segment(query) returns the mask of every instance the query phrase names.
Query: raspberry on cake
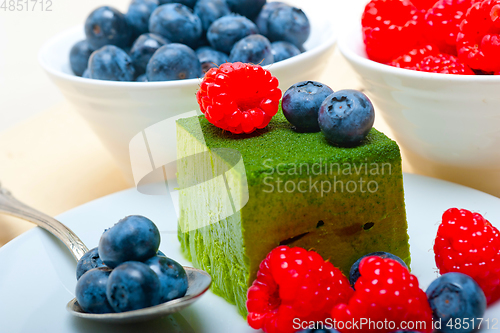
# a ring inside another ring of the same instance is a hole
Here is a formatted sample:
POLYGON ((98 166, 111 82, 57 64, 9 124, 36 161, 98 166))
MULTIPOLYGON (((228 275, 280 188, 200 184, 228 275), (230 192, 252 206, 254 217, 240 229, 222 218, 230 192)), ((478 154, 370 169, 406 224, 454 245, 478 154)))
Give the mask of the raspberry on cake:
POLYGON ((488 304, 495 302, 500 298, 500 232, 478 213, 473 213, 464 209, 451 208, 444 213, 442 218, 442 222, 439 227, 435 241, 434 248, 436 264, 441 274, 452 272, 457 272, 466 274, 472 277, 484 291, 488 304))
POLYGON ((395 327, 371 325, 359 326, 352 329, 338 325, 337 329, 342 332, 361 332, 365 333, 378 332, 392 332, 399 328, 404 328, 401 324, 418 323, 419 327, 414 327, 415 331, 429 333, 433 331, 432 322, 433 316, 425 292, 419 288, 418 280, 408 270, 395 260, 381 258, 377 256, 363 258, 359 266, 360 276, 355 285, 355 292, 348 302, 335 306, 332 311, 332 319, 342 323, 354 322, 361 323, 366 320, 376 323, 393 322, 395 327))
POLYGON ((281 96, 281 91, 278 87, 279 82, 270 72, 257 65, 247 64, 237 62, 223 64, 219 67, 210 69, 205 75, 196 96, 201 110, 205 115, 207 120, 214 125, 235 134, 249 133, 267 126, 272 117, 276 114, 281 96))
POLYGON ((313 251, 308 251, 299 247, 290 248, 286 246, 280 246, 271 251, 261 264, 256 279, 248 291, 247 309, 249 314, 247 319, 250 326, 255 329, 262 329, 267 333, 281 333, 294 332, 294 321, 307 322, 323 321, 329 317, 329 312, 336 304, 348 301, 353 292, 345 275, 328 261, 324 261, 320 255, 313 251))

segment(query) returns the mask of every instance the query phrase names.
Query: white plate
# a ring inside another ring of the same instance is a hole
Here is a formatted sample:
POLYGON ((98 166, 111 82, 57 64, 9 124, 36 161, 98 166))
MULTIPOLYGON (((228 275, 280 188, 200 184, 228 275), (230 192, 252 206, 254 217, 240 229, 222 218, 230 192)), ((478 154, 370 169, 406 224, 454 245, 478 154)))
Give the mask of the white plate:
MULTIPOLYGON (((133 332, 150 333, 164 332, 175 333, 241 333, 254 332, 238 314, 235 307, 209 292, 193 305, 180 313, 144 324, 112 325, 92 322, 72 317, 65 309, 66 303, 74 297, 75 277, 75 261, 60 242, 39 228, 35 228, 9 243, 0 250, 0 332, 13 333, 20 332, 33 333, 40 332, 63 333, 122 333, 133 332)), ((425 289, 437 275, 432 250, 433 241, 442 213, 450 207, 466 208, 480 213, 496 226, 500 226, 500 199, 466 187, 426 177, 406 174, 404 180, 412 259, 412 271, 425 289)), ((59 216, 60 220, 74 230, 89 247, 96 246, 102 231, 128 214, 143 214, 155 221, 162 232, 161 250, 184 265, 190 265, 180 254, 176 233, 176 218, 172 204, 166 196, 148 196, 131 189, 99 199, 72 210, 59 216)), ((491 320, 500 318, 500 303, 487 311, 486 317, 491 320)))

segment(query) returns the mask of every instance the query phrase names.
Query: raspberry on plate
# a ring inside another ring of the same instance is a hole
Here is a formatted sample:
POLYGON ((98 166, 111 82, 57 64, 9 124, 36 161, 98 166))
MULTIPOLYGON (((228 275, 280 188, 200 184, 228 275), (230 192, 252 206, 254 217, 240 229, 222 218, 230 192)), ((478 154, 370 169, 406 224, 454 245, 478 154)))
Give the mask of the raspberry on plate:
POLYGON ((353 292, 347 279, 340 270, 327 261, 314 251, 307 251, 301 247, 290 248, 286 246, 280 246, 271 251, 262 262, 256 279, 248 291, 247 309, 249 313, 247 319, 250 326, 255 329, 262 329, 267 333, 290 333, 295 332, 294 325, 298 318, 299 322, 321 321, 327 319, 330 311, 335 304, 347 302, 353 292))
POLYGON ((366 6, 362 17, 363 37, 368 57, 372 60, 383 63, 387 63, 399 56, 418 46, 422 38, 422 32, 423 14, 408 0, 372 0, 366 6))
POLYGON ((442 222, 439 227, 435 241, 434 248, 436 264, 441 274, 452 272, 458 272, 466 274, 473 278, 483 290, 487 299, 489 305, 500 298, 500 232, 478 213, 473 213, 464 209, 451 208, 444 213, 442 218, 442 222))
POLYGON ((408 69, 413 70, 417 70, 417 64, 421 62, 424 58, 430 55, 436 55, 439 53, 437 48, 431 45, 426 45, 426 46, 419 48, 414 49, 405 54, 398 57, 388 64, 395 67, 408 69))
POLYGON ((456 57, 451 55, 445 54, 439 54, 437 55, 431 55, 424 58, 421 62, 416 65, 416 70, 421 71, 434 73, 451 74, 470 75, 474 75, 473 71, 456 57))
POLYGON ((460 59, 471 68, 475 70, 481 70, 485 72, 495 72, 500 71, 500 63, 498 60, 500 57, 500 0, 486 0, 477 2, 470 8, 460 26, 460 31, 457 38, 457 48, 460 59))
POLYGON ((349 280, 352 287, 354 288, 355 286, 356 281, 359 279, 360 275, 359 266, 362 260, 366 257, 373 256, 377 256, 385 259, 388 258, 392 259, 398 262, 404 267, 408 269, 408 267, 404 261, 400 258, 397 256, 387 252, 381 251, 376 251, 378 252, 373 252, 363 256, 356 261, 352 266, 349 273, 349 280))
POLYGON ((205 76, 196 95, 200 109, 211 124, 235 134, 251 133, 268 125, 273 116, 277 113, 282 93, 278 86, 279 82, 270 72, 257 65, 236 62, 223 64, 217 68, 210 69, 205 76))
POLYGON ((371 256, 363 259, 360 264, 359 270, 361 274, 355 285, 355 291, 349 302, 336 305, 332 311, 332 319, 337 322, 337 329, 342 332, 361 332, 365 333, 378 332, 392 332, 403 327, 407 323, 418 323, 419 327, 414 327, 416 331, 428 333, 432 332, 432 311, 429 305, 425 292, 419 288, 419 284, 417 278, 398 262, 392 259, 375 256, 371 256), (358 323, 357 327, 342 325, 348 323, 358 323), (369 326, 368 321, 376 323, 369 326))
POLYGON ((457 54, 456 46, 457 36, 460 30, 460 25, 467 11, 473 5, 473 0, 439 0, 433 7, 428 10, 425 16, 426 30, 425 36, 427 41, 437 46, 441 52, 454 55, 457 54))

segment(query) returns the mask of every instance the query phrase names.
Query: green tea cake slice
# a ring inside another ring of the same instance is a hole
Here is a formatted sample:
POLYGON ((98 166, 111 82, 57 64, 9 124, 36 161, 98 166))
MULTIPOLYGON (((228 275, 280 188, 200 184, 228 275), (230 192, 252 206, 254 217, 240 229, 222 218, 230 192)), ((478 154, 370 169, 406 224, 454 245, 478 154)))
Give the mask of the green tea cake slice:
POLYGON ((177 123, 179 202, 179 238, 183 254, 198 268, 206 270, 213 278, 212 290, 230 302, 236 304, 240 313, 245 316, 246 291, 254 279, 260 263, 273 248, 283 244, 315 250, 347 274, 351 265, 362 255, 377 251, 390 252, 400 257, 409 265, 410 257, 404 199, 400 152, 397 144, 373 128, 361 145, 351 148, 336 147, 328 144, 321 133, 296 133, 280 111, 266 128, 250 135, 233 135, 213 126, 203 117, 182 118, 177 123))

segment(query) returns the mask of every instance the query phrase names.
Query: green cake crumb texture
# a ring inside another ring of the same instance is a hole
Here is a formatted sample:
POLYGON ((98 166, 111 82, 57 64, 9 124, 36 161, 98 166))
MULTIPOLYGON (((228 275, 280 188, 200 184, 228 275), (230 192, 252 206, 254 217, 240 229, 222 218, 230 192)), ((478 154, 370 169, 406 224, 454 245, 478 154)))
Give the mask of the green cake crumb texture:
POLYGON ((351 265, 362 255, 377 251, 387 251, 399 256, 409 265, 410 259, 399 146, 374 128, 360 146, 349 148, 336 147, 327 143, 322 133, 296 133, 280 111, 266 128, 249 135, 233 135, 210 124, 203 116, 181 119, 177 123, 178 181, 181 188, 179 200, 180 213, 179 224, 179 238, 183 254, 197 267, 205 270, 212 275, 214 292, 237 305, 241 314, 245 315, 246 291, 254 279, 260 263, 272 249, 282 244, 315 250, 347 274, 351 265), (243 163, 233 168, 237 156, 219 152, 222 147, 240 152, 243 163), (209 175, 221 175, 221 170, 226 171, 226 177, 219 181, 203 182, 209 175), (181 159, 194 154, 197 159, 181 159), (198 182, 202 183, 197 186, 190 186, 198 182), (228 202, 227 191, 231 194, 228 202))

